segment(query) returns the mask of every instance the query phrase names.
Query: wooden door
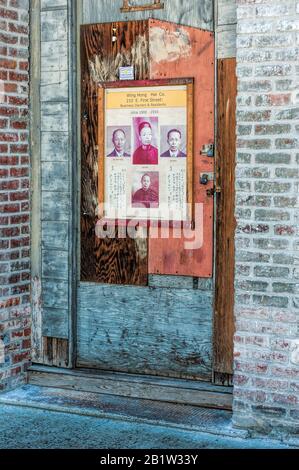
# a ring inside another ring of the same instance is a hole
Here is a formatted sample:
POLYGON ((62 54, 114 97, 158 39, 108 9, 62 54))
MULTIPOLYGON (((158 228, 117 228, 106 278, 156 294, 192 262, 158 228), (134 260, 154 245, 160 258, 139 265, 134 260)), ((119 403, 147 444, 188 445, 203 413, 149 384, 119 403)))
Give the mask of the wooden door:
POLYGON ((133 373, 212 380, 212 344, 213 298, 210 286, 213 269, 213 198, 206 193, 213 185, 212 177, 205 187, 200 184, 200 173, 213 173, 214 157, 200 154, 203 146, 214 142, 214 38, 212 33, 156 20, 85 25, 81 29, 82 102, 81 107, 82 137, 81 162, 81 280, 78 292, 77 343, 77 366, 133 373), (135 67, 136 79, 188 77, 195 77, 195 173, 194 192, 196 201, 203 203, 205 222, 203 232, 204 243, 197 250, 185 250, 181 240, 153 240, 149 238, 119 239, 100 240, 95 237, 94 231, 96 222, 95 212, 98 191, 97 158, 97 135, 98 131, 97 112, 97 81, 114 81, 118 79, 118 66, 131 64, 135 67), (112 31, 116 31, 117 41, 111 41, 112 31))

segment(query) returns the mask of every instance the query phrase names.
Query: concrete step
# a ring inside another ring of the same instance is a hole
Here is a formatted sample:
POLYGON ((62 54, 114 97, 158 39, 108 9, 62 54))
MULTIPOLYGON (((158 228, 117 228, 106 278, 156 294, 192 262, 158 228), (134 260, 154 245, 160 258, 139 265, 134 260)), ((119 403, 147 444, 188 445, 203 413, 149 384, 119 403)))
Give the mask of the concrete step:
POLYGON ((171 403, 176 403, 210 408, 232 410, 232 387, 227 387, 215 385, 207 382, 156 377, 145 375, 139 375, 99 371, 88 369, 79 369, 71 370, 35 365, 30 368, 28 378, 29 384, 38 386, 53 387, 69 390, 74 390, 93 393, 100 393, 116 395, 126 397, 161 401, 171 403))
POLYGON ((150 400, 130 398, 98 393, 90 393, 57 388, 26 385, 16 390, 0 394, 0 404, 28 407, 75 414, 135 422, 141 422, 154 425, 159 425, 193 431, 203 432, 215 435, 243 438, 248 437, 248 432, 233 428, 231 423, 232 413, 227 410, 201 408, 196 406, 169 403, 150 400))

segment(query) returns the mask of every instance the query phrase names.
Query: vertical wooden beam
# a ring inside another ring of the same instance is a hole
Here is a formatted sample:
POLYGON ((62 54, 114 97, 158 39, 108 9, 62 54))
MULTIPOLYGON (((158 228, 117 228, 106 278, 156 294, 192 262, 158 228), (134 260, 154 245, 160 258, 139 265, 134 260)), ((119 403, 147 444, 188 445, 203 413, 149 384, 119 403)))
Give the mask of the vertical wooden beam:
POLYGON ((217 109, 218 113, 217 122, 217 131, 216 182, 221 191, 217 196, 217 207, 216 262, 215 295, 214 334, 214 359, 213 364, 214 382, 230 384, 230 376, 233 372, 234 299, 234 269, 235 257, 234 248, 235 218, 234 214, 235 204, 235 169, 236 139, 236 98, 237 90, 236 67, 236 58, 218 60, 217 70, 218 74, 217 85, 218 90, 217 109))
MULTIPOLYGON (((79 96, 77 86, 80 73, 77 68, 78 62, 78 49, 82 8, 82 0, 68 0, 68 21, 69 25, 68 38, 68 51, 69 73, 68 77, 69 87, 69 164, 71 205, 71 219, 69 225, 69 239, 71 242, 69 257, 70 261, 69 280, 69 324, 68 367, 75 367, 76 355, 76 330, 77 308, 77 278, 79 269, 78 264, 77 247, 78 243, 80 215, 79 210, 79 202, 78 187, 80 179, 80 173, 78 173, 78 151, 80 141, 76 126, 77 122, 78 113, 79 96)), ((64 348, 60 349, 62 355, 61 360, 63 361, 64 348)))
POLYGON ((31 192, 31 267, 32 321, 32 334, 33 352, 32 357, 35 362, 42 362, 42 339, 41 322, 42 324, 41 311, 41 165, 40 156, 41 152, 40 105, 40 56, 41 58, 40 41, 40 0, 32 0, 30 3, 30 144, 31 166, 31 180, 30 184, 31 192))

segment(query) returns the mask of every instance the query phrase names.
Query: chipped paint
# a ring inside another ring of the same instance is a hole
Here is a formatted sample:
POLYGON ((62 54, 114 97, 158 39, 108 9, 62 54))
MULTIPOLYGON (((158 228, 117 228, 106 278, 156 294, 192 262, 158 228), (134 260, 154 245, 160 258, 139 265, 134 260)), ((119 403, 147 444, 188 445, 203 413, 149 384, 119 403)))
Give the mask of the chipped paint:
POLYGON ((170 31, 166 29, 159 27, 153 27, 150 32, 151 36, 150 45, 150 56, 151 60, 157 64, 163 61, 173 62, 179 59, 186 58, 190 56, 192 52, 192 48, 190 38, 188 31, 178 28, 174 31, 170 31))
POLYGON ((41 285, 41 280, 37 276, 32 279, 32 358, 33 362, 39 362, 42 356, 42 313, 41 290, 42 292, 41 285))
POLYGON ((112 56, 100 57, 96 55, 93 60, 89 60, 90 73, 93 81, 96 83, 108 81, 117 81, 119 78, 119 68, 134 64, 135 70, 143 70, 147 68, 148 58, 147 49, 148 51, 148 42, 145 35, 138 37, 129 51, 120 52, 114 57, 112 56))

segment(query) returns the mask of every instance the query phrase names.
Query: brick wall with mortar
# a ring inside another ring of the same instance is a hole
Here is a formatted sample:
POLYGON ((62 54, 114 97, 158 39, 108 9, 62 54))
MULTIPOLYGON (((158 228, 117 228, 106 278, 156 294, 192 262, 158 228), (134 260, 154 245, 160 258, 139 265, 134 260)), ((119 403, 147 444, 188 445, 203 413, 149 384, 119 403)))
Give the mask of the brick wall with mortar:
POLYGON ((29 171, 28 92, 29 85, 28 81, 29 11, 29 0, 0 0, 0 390, 11 388, 25 381, 25 373, 30 355, 31 342, 30 315, 30 267, 29 248, 30 242, 29 233, 30 227, 29 204, 29 171))
POLYGON ((294 0, 237 0, 237 73, 238 77, 237 122, 236 213, 237 224, 236 243, 235 318, 236 318, 235 357, 234 421, 236 425, 266 432, 299 432, 299 309, 299 232, 298 228, 299 152, 298 122, 299 114, 299 2, 294 0))

